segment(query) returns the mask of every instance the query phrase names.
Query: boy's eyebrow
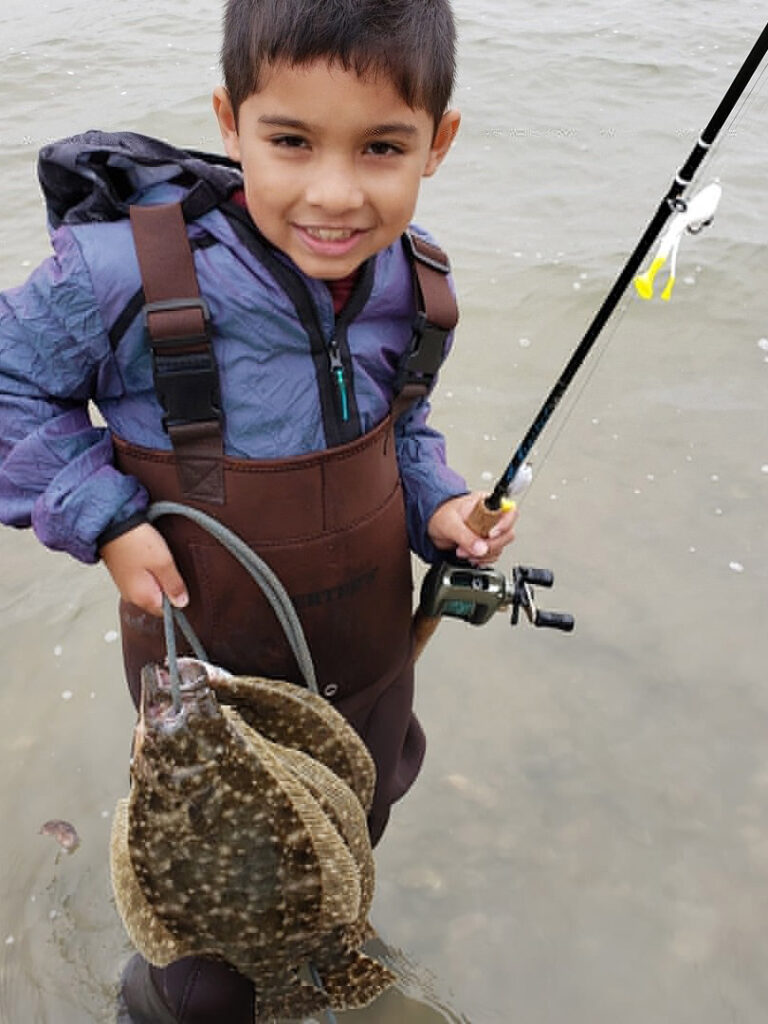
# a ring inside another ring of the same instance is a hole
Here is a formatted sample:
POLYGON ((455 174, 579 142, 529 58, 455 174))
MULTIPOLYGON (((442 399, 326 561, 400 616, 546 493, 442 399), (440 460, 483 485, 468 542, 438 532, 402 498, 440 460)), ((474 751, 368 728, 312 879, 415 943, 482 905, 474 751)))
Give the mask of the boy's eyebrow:
POLYGON ((374 136, 378 136, 390 134, 406 134, 410 135, 418 133, 416 125, 405 122, 392 122, 375 126, 369 130, 368 134, 374 136))
POLYGON ((288 128, 292 128, 306 131, 310 130, 310 126, 301 120, 279 115, 261 115, 258 120, 260 124, 278 127, 288 128))
MULTIPOLYGON (((260 124, 288 129, 299 130, 309 132, 313 130, 313 126, 299 119, 278 115, 261 115, 258 120, 260 124)), ((365 134, 376 137, 391 134, 401 134, 412 135, 417 133, 416 125, 406 122, 392 122, 373 126, 365 134)))

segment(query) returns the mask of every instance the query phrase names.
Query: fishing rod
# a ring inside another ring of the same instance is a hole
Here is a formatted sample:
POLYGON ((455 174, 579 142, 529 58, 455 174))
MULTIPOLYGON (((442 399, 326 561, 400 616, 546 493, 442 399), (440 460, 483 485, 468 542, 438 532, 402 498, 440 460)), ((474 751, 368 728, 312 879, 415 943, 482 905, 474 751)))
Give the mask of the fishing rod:
MULTIPOLYGON (((663 297, 668 299, 674 279, 674 261, 683 229, 695 233, 710 221, 720 195, 719 185, 710 186, 689 202, 682 197, 768 52, 768 28, 766 24, 702 133, 661 200, 656 211, 614 283, 488 497, 478 502, 467 523, 480 536, 488 536, 493 525, 509 506, 508 496, 526 469, 527 458, 633 279, 639 292, 645 299, 651 296, 654 276, 669 254, 672 258, 672 276, 663 297), (676 218, 647 274, 637 276, 639 269, 670 217, 676 218)), ((568 631, 573 628, 573 618, 555 613, 536 613, 531 583, 552 586, 552 577, 547 571, 518 567, 511 584, 494 569, 483 569, 453 560, 434 564, 424 579, 419 607, 413 621, 417 657, 444 615, 479 625, 488 620, 494 611, 512 606, 512 624, 516 624, 521 608, 534 624, 568 631)))

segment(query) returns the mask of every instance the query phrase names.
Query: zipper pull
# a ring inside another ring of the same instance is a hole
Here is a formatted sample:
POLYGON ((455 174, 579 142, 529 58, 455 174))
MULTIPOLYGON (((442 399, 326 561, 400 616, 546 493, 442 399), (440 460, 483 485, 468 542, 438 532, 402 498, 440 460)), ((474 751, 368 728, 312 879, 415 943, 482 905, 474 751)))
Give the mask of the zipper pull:
POLYGON ((340 406, 342 422, 348 422, 349 418, 349 406, 346 379, 343 364, 341 360, 338 346, 334 338, 331 338, 328 344, 329 361, 331 374, 335 382, 337 390, 340 406))

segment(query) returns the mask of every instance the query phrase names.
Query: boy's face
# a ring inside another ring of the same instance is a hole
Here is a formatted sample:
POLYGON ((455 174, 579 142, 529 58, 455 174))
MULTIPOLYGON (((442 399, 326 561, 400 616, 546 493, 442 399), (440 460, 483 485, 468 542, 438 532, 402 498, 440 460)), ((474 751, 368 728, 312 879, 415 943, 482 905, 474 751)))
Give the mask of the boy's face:
POLYGON ((365 78, 321 60, 294 67, 281 62, 265 70, 263 86, 240 105, 237 127, 227 92, 221 87, 214 92, 214 105, 228 156, 242 163, 248 211, 261 232, 311 277, 333 280, 349 275, 367 258, 396 240, 411 221, 422 177, 433 174, 450 147, 459 125, 458 111, 448 111, 435 132, 433 120, 425 110, 409 108, 385 76, 365 78))

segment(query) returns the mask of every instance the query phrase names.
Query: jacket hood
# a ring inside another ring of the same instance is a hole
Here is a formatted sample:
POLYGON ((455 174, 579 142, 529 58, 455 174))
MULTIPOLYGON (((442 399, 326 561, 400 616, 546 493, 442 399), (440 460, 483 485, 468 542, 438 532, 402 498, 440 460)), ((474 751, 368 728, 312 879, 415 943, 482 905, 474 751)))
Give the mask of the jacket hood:
POLYGON ((40 150, 38 164, 38 176, 46 202, 48 219, 53 230, 60 226, 122 219, 144 191, 157 184, 173 182, 187 190, 182 205, 187 221, 199 217, 227 198, 242 185, 242 175, 238 164, 223 156, 176 148, 159 140, 134 133, 88 132, 49 144, 40 150))

